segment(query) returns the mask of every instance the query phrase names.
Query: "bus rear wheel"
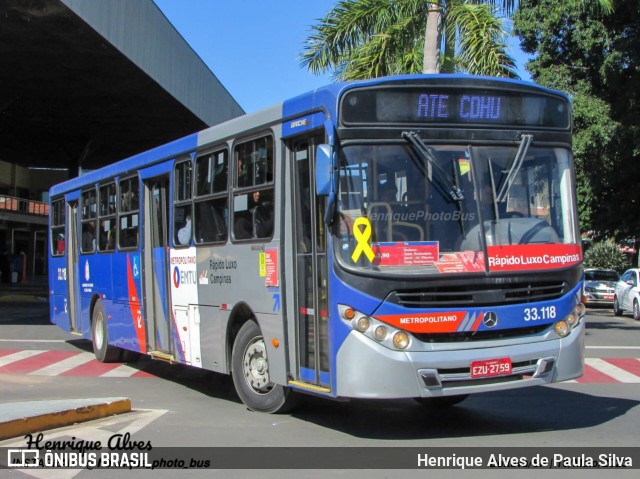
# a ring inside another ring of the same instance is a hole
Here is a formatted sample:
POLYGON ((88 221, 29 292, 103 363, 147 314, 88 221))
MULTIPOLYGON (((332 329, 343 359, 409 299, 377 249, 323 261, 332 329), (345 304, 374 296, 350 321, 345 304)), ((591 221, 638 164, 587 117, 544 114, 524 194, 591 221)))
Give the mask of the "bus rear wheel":
POLYGON ((259 327, 255 321, 249 320, 240 328, 233 345, 231 362, 233 382, 237 393, 244 404, 253 411, 270 413, 285 412, 291 409, 296 401, 294 395, 289 388, 271 382, 269 372, 269 366, 266 347, 263 336, 259 327))
POLYGON ((98 361, 105 363, 118 361, 120 357, 120 352, 119 348, 112 346, 108 344, 108 335, 105 311, 102 303, 99 299, 94 306, 92 318, 91 328, 93 348, 94 353, 98 361))

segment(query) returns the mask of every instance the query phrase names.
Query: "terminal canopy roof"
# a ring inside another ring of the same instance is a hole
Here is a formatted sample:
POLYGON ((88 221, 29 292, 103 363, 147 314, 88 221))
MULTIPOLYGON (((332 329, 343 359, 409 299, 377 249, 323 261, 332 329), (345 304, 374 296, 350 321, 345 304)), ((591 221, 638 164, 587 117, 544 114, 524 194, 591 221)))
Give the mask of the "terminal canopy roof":
POLYGON ((97 168, 242 114, 243 110, 177 32, 151 0, 1 0, 0 8, 0 159, 28 167, 97 168))

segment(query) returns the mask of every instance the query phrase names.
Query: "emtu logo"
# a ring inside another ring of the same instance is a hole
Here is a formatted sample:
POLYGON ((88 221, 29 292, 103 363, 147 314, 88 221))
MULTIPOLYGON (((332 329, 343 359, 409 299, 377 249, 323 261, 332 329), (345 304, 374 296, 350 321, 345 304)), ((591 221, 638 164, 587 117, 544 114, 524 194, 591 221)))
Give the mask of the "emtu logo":
POLYGON ((178 288, 180 285, 180 271, 178 267, 177 266, 174 268, 173 275, 173 280, 175 288, 178 288))

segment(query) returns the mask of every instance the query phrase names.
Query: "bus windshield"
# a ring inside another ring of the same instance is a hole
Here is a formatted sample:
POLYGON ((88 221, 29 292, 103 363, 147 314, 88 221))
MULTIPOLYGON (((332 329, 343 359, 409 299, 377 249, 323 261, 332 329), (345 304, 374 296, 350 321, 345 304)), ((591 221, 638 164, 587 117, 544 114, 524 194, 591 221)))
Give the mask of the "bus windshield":
POLYGON ((504 146, 429 144, 417 136, 402 143, 345 145, 340 152, 337 253, 343 265, 367 270, 403 274, 429 274, 483 272, 491 270, 491 261, 484 261, 490 247, 508 245, 575 245, 577 237, 573 206, 570 150, 562 148, 536 147, 529 136, 525 136, 520 144, 504 146))

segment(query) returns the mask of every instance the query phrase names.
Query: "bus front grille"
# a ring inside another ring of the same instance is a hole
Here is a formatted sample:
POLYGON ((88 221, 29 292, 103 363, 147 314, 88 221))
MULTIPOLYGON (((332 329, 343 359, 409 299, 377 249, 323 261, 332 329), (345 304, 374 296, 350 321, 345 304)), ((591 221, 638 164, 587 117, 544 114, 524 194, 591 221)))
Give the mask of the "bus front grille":
POLYGON ((431 343, 461 342, 494 340, 521 337, 535 335, 539 334, 552 327, 552 324, 544 324, 531 327, 518 328, 499 330, 467 331, 444 333, 412 333, 412 335, 422 342, 431 343))
POLYGON ((552 300, 557 299, 568 292, 567 283, 563 281, 557 282, 547 281, 544 282, 510 283, 502 284, 470 284, 427 287, 419 290, 395 291, 389 296, 388 301, 409 308, 427 308, 477 306, 481 307, 488 306, 494 306, 552 300))

